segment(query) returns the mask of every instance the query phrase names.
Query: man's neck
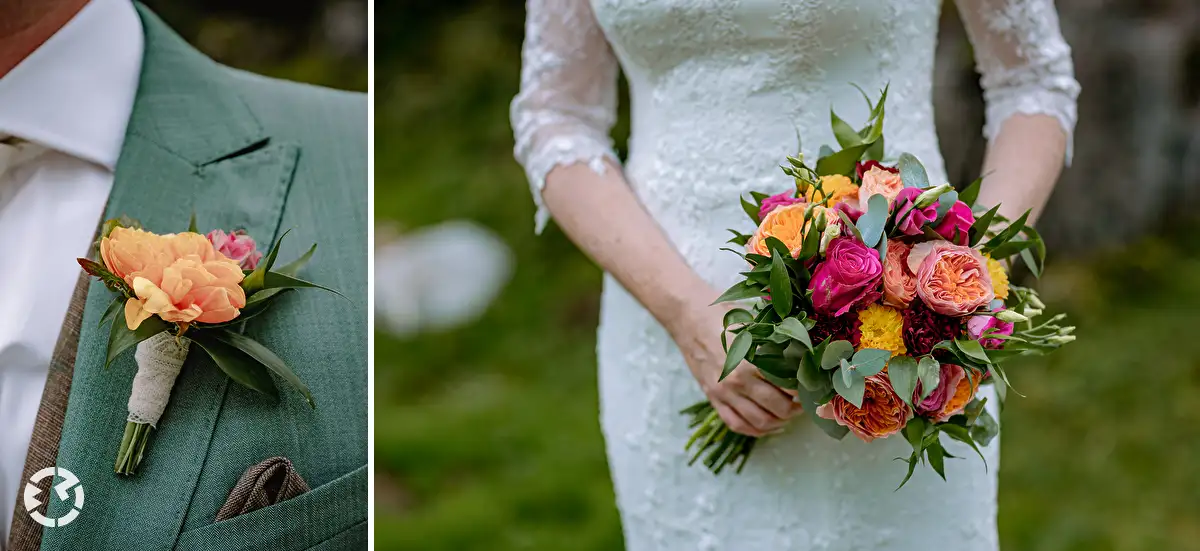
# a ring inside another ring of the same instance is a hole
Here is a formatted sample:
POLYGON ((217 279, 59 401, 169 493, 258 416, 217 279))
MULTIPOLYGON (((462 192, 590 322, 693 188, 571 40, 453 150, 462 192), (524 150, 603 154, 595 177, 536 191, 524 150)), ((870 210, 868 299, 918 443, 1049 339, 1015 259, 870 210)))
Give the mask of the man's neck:
POLYGON ((0 79, 6 75, 52 36, 77 14, 89 0, 0 0, 0 79))

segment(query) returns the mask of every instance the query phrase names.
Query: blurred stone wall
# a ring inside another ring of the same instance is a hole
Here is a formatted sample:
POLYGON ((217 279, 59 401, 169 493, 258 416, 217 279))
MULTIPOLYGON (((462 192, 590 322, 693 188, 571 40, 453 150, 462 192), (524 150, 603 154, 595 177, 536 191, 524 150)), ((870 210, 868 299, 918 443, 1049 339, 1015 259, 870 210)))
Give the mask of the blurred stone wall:
MULTIPOLYGON (((1038 227, 1060 255, 1082 253, 1125 243, 1149 233, 1161 231, 1179 218, 1196 218, 1195 210, 1200 204, 1200 0, 1061 0, 1057 1, 1063 33, 1072 47, 1077 77, 1082 86, 1073 164, 1064 174, 1038 227)), ((946 2, 942 23, 935 81, 937 128, 951 178, 966 182, 977 176, 985 146, 978 130, 983 119, 983 106, 973 66, 972 53, 952 2, 946 2)))

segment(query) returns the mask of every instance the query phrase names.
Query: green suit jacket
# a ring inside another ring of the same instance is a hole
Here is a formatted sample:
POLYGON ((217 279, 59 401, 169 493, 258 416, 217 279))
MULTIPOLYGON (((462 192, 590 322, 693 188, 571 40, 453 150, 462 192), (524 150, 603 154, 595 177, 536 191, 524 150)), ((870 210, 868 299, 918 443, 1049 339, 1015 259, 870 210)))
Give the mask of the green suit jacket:
MULTIPOLYGON (((278 381, 278 402, 233 382, 203 354, 191 354, 178 380, 137 476, 120 477, 112 469, 127 416, 127 401, 136 367, 130 352, 104 370, 108 330, 98 323, 113 295, 96 281, 88 288, 56 464, 79 476, 87 495, 80 515, 66 526, 43 529, 40 549, 245 550, 361 549, 367 546, 367 190, 367 103, 364 95, 269 79, 219 65, 189 46, 146 8, 138 6, 146 38, 140 84, 104 219, 128 214, 156 233, 184 231, 194 210, 200 230, 244 228, 264 247, 290 228, 279 257, 284 262, 299 256, 313 242, 320 246, 300 277, 342 291, 351 301, 318 290, 292 292, 247 325, 246 333, 275 351, 311 389, 317 409, 311 409, 300 394, 278 381), (298 497, 221 522, 213 520, 237 479, 249 466, 276 455, 289 458, 313 490, 298 497)), ((61 517, 71 505, 52 498, 48 517, 61 517)), ((14 515, 27 514, 19 505, 14 515)))

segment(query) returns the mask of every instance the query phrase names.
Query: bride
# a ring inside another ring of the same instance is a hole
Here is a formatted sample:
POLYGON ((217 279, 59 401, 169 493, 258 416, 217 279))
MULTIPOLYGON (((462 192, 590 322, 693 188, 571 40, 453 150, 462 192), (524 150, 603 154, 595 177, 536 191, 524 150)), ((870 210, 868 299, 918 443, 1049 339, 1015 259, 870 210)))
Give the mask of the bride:
MULTIPOLYGON (((802 411, 745 362, 726 380, 717 382, 724 356, 719 339, 725 307, 708 305, 744 269, 738 256, 720 251, 731 227, 750 231, 737 199, 751 190, 778 193, 793 184, 777 167, 794 148, 798 127, 806 158, 815 159, 821 144, 834 144, 828 109, 855 123, 867 119, 868 105, 850 83, 877 91, 890 82, 885 133, 887 157, 908 151, 922 160, 933 182, 946 181, 932 114, 932 78, 940 0, 529 0, 520 92, 511 106, 517 157, 526 169, 538 207, 537 230, 553 216, 566 234, 605 270, 598 349, 601 422, 627 546, 631 550, 996 550, 998 443, 984 449, 988 470, 968 448, 952 447, 944 481, 924 468, 900 491, 891 491, 905 473, 909 445, 898 437, 866 444, 851 438, 836 442, 808 423, 786 423, 802 411), (783 431, 760 444, 742 474, 715 476, 702 466, 689 467, 682 447, 691 433, 678 411, 698 400, 703 392, 734 431, 756 436, 783 431), (623 168, 611 148, 618 66, 624 70, 631 91, 632 135, 623 168)), ((1079 89, 1051 0, 957 0, 974 49, 987 103, 985 182, 978 201, 1004 204, 1003 215, 1041 210, 1068 155, 1079 89)))

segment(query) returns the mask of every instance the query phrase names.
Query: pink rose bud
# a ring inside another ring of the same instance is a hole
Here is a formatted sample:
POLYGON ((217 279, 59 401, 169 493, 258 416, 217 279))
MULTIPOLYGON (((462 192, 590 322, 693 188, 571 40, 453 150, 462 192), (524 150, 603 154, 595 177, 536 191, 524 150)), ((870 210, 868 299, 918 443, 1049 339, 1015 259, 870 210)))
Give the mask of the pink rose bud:
POLYGON ((229 259, 237 263, 244 270, 252 270, 256 268, 263 255, 257 250, 255 241, 243 230, 235 230, 228 234, 219 229, 209 232, 206 236, 216 250, 229 259))
POLYGON ((790 191, 766 197, 761 203, 759 215, 759 220, 764 220, 769 213, 778 207, 805 202, 804 198, 798 198, 794 197, 794 192, 790 191))
POLYGON ((957 201, 947 212, 942 219, 933 230, 947 240, 960 245, 967 245, 969 237, 968 233, 975 220, 971 208, 961 201, 957 201))

